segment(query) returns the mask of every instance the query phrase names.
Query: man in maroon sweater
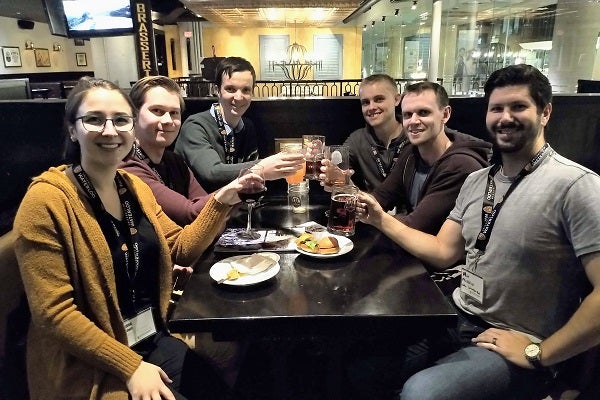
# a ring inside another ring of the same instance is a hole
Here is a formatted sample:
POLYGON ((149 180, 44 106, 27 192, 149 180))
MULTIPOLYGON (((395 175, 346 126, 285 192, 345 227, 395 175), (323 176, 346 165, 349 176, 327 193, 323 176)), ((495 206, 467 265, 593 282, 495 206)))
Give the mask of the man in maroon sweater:
POLYGON ((161 76, 141 78, 131 89, 130 96, 139 113, 135 128, 137 144, 132 155, 124 160, 120 167, 141 178, 152 190, 158 202, 169 217, 182 227, 195 219, 208 200, 210 196, 200 185, 182 157, 167 149, 176 140, 182 123, 181 116, 185 105, 178 84, 169 78, 161 76))

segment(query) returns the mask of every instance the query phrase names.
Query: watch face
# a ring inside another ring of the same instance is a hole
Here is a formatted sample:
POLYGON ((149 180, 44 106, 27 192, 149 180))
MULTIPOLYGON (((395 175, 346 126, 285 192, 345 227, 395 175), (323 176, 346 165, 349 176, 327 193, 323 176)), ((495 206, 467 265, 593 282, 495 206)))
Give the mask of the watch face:
POLYGON ((535 358, 537 357, 540 351, 540 349, 538 345, 536 344, 529 344, 525 349, 525 353, 528 357, 535 358))

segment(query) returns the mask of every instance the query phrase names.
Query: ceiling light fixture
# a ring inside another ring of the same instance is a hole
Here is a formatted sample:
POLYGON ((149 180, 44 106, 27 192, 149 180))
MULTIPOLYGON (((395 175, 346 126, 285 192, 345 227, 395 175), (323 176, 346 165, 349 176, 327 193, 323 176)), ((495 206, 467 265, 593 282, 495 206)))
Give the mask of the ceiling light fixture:
POLYGON ((412 6, 411 5, 411 10, 416 10, 417 6, 417 0, 414 0, 412 6))
POLYGON ((385 22, 386 16, 382 16, 382 22, 385 22))
POLYGON ((33 50, 35 49, 34 44, 31 40, 26 40, 25 45, 25 50, 33 50))
POLYGON ((281 68, 285 76, 288 80, 297 81, 305 79, 309 71, 314 68, 320 70, 322 66, 322 61, 315 58, 308 52, 305 46, 297 43, 296 38, 296 19, 294 22, 294 41, 287 49, 287 59, 278 61, 276 60, 269 61, 270 68, 273 70, 277 67, 281 68))
POLYGON ((400 15, 399 14, 400 9, 395 9, 395 11, 394 15, 396 16, 400 15))
POLYGON ((371 26, 374 27, 375 23, 375 21, 372 21, 371 26))

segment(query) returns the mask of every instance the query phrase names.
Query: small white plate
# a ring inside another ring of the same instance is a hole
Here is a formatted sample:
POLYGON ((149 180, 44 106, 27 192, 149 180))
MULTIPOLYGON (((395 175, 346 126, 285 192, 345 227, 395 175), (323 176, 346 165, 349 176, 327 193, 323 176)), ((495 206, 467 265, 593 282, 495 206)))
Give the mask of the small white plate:
POLYGON ((337 238, 340 249, 338 253, 332 254, 325 254, 313 253, 305 251, 298 247, 295 249, 300 253, 309 256, 317 258, 331 258, 340 256, 349 253, 353 248, 353 242, 348 238, 343 236, 333 235, 328 235, 337 238))
MULTIPOLYGON (((276 262, 273 266, 266 270, 253 275, 249 274, 240 276, 238 279, 232 280, 225 280, 220 284, 235 286, 244 286, 253 285, 267 280, 277 275, 280 270, 280 265, 278 262, 280 258, 278 254, 270 252, 262 252, 259 254, 273 258, 276 262)), ((231 262, 252 256, 250 255, 236 255, 219 261, 212 266, 209 271, 210 277, 217 282, 227 277, 227 273, 232 267, 231 262)))

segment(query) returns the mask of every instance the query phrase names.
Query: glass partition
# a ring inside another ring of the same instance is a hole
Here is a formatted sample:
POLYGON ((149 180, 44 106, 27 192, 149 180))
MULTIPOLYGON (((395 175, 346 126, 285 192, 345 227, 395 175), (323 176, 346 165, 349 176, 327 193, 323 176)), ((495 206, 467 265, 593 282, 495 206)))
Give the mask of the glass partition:
POLYGON ((600 80, 600 1, 549 0, 491 0, 487 1, 441 0, 441 17, 437 19, 440 33, 439 49, 430 48, 433 23, 433 1, 389 2, 384 0, 375 5, 358 19, 363 28, 362 76, 383 72, 395 78, 412 79, 419 78, 430 79, 430 51, 438 51, 439 59, 436 79, 441 79, 448 92, 454 95, 481 95, 484 83, 491 72, 504 66, 521 63, 534 65, 550 78, 554 92, 575 93, 578 79, 600 80))

